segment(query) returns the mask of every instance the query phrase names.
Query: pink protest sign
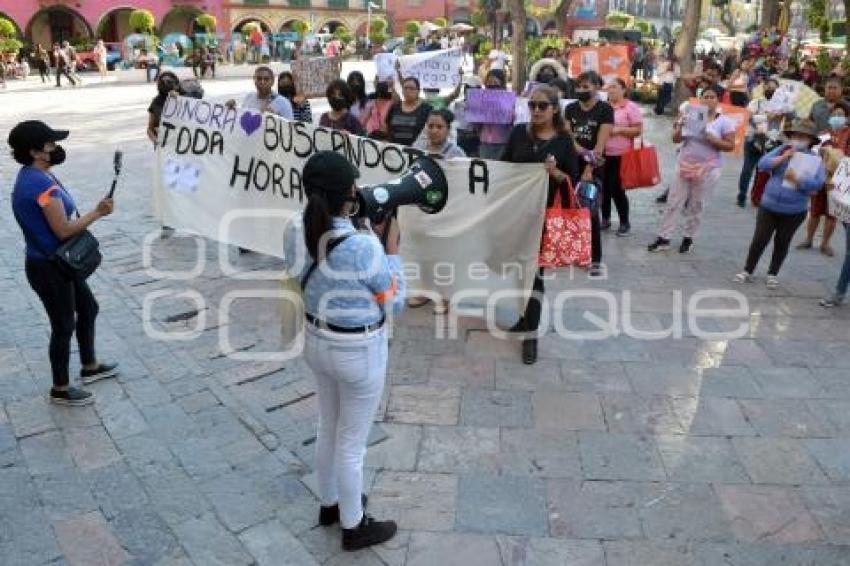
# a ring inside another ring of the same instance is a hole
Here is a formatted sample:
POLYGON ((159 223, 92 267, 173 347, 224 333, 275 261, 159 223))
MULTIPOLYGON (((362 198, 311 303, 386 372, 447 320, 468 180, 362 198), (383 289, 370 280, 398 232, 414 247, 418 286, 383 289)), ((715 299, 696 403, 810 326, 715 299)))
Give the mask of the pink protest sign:
POLYGON ((469 89, 466 107, 466 120, 470 123, 503 124, 512 124, 514 120, 514 110, 516 95, 511 91, 492 89, 469 89))

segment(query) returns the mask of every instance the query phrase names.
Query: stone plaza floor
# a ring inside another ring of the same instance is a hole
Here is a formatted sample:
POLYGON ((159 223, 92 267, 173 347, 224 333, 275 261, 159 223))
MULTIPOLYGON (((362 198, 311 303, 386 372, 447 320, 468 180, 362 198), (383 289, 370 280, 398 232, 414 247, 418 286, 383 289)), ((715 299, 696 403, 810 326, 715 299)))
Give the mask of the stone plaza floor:
MULTIPOLYGON (((226 276, 218 245, 178 235, 162 240, 149 204, 155 156, 144 133, 151 86, 113 85, 0 94, 2 137, 17 120, 37 118, 70 131, 67 163, 54 171, 87 211, 110 186, 113 149, 124 149, 125 171, 116 194, 116 212, 93 227, 104 250, 104 265, 90 280, 101 307, 97 330, 100 357, 121 362, 120 378, 95 384, 96 404, 82 409, 49 405, 48 320, 24 276, 21 234, 12 217, 8 200, 17 168, 6 150, 0 151, 0 371, 0 565, 135 565, 416 566, 846 566, 850 561, 850 308, 823 310, 816 302, 833 289, 844 253, 844 231, 835 234, 836 258, 792 250, 775 292, 764 288, 764 257, 757 281, 741 288, 730 281, 742 266, 754 224, 754 209, 734 206, 740 158, 729 157, 692 255, 646 253, 660 219, 655 190, 632 191, 632 237, 603 236, 607 279, 560 275, 546 289, 607 291, 616 312, 616 335, 600 340, 544 336, 536 366, 521 365, 518 344, 491 338, 480 321, 464 320, 457 340, 437 339, 431 307, 405 311, 395 328, 385 394, 370 440, 365 473, 370 514, 398 520, 401 532, 386 545, 355 553, 341 553, 338 528, 318 527, 313 466, 316 402, 314 383, 302 360, 279 362, 251 360, 252 354, 274 349, 279 337, 276 303, 271 300, 238 300, 224 320, 220 300, 231 290, 277 289, 277 284, 226 276), (142 250, 147 241, 155 270, 191 270, 197 257, 206 260, 199 276, 188 280, 165 279, 144 265, 142 250), (694 307, 729 308, 735 302, 717 291, 743 293, 746 308, 734 318, 698 317, 694 307), (192 340, 159 340, 153 334, 187 331, 198 325, 203 331, 192 340), (682 326, 681 337, 651 337, 673 325, 682 326), (728 340, 721 333, 747 324, 742 336, 728 340)), ((611 318, 603 300, 577 296, 553 316, 574 330, 595 330, 594 317, 611 318)), ((665 182, 673 176, 674 149, 669 140, 669 120, 646 115, 647 138, 659 144, 665 182)), ((277 259, 222 251, 242 272, 275 268, 277 259)), ((251 89, 249 79, 205 83, 208 96, 224 99, 251 89)))

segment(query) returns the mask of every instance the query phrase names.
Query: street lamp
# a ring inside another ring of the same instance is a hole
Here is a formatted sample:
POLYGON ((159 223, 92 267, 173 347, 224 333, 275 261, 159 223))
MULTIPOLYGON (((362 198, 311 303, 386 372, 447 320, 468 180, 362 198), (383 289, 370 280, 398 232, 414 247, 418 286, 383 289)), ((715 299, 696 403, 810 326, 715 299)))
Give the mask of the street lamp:
POLYGON ((370 51, 370 42, 371 20, 371 13, 372 9, 377 9, 381 8, 370 0, 366 0, 367 8, 367 17, 366 40, 366 50, 368 54, 370 51))

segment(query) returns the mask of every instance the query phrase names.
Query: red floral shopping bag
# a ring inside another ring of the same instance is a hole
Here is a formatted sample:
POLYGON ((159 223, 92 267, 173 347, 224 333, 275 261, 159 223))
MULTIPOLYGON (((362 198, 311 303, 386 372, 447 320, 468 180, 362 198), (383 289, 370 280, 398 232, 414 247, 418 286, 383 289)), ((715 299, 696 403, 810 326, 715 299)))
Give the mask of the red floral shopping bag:
POLYGON ((567 190, 570 201, 570 208, 562 208, 560 190, 557 191, 553 207, 547 209, 538 263, 540 267, 549 268, 567 267, 573 265, 586 268, 591 262, 591 225, 590 210, 586 208, 579 208, 573 187, 567 178, 567 190))

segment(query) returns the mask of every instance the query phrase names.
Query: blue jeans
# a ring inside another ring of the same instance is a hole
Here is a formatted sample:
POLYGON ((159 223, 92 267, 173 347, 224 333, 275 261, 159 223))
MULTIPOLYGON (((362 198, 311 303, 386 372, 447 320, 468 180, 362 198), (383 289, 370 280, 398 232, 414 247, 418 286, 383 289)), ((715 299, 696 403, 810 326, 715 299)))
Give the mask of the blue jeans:
POLYGON ((739 180, 739 190, 738 197, 739 201, 745 201, 747 196, 754 171, 762 154, 754 147, 752 139, 748 139, 745 143, 744 148, 744 157, 743 164, 739 180))
POLYGON ((846 249, 844 262, 840 274, 836 289, 836 295, 844 298, 850 286, 850 223, 844 223, 846 235, 846 249))
POLYGON ((655 114, 660 115, 664 113, 667 105, 671 102, 673 89, 673 85, 669 83, 663 83, 659 91, 655 108, 655 114))

